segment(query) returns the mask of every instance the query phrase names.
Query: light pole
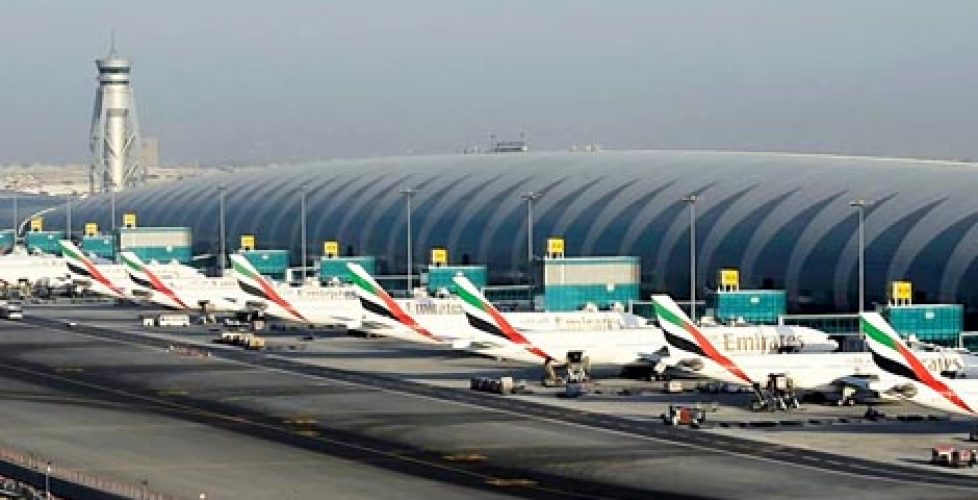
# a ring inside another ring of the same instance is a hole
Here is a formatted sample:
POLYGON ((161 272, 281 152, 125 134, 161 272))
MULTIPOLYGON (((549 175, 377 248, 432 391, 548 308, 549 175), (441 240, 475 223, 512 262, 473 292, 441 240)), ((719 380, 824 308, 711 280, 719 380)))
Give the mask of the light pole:
POLYGON ((681 200, 690 206, 690 317, 694 323, 696 320, 696 233, 695 229, 696 217, 696 204, 699 199, 699 195, 691 194, 681 200))
POLYGON ((865 255, 865 233, 864 228, 865 214, 865 210, 869 207, 873 205, 873 201, 861 199, 850 201, 850 205, 858 210, 858 234, 859 256, 858 262, 859 272, 859 301, 858 310, 860 313, 864 311, 864 306, 865 266, 864 261, 865 255))
POLYGON ((219 213, 220 249, 219 264, 222 276, 224 276, 226 271, 226 235, 225 206, 226 186, 222 183, 219 187, 219 213))
POLYGON ((110 198, 111 220, 111 227, 114 234, 116 230, 116 198, 115 191, 111 191, 110 198))
POLYGON ((72 238, 72 215, 71 208, 72 210, 71 201, 71 194, 66 195, 66 224, 65 222, 66 230, 66 240, 67 238, 70 242, 72 238))
POLYGON ((521 196, 527 203, 527 272, 528 284, 531 288, 531 299, 533 291, 532 289, 533 281, 533 261, 534 257, 533 244, 533 228, 534 224, 533 209, 534 202, 543 196, 543 192, 533 191, 529 191, 521 196))
POLYGON ((307 274, 307 235, 306 210, 306 199, 307 191, 304 185, 300 190, 300 204, 301 234, 302 282, 304 285, 307 274))
POLYGON ((50 462, 48 462, 45 469, 45 499, 49 500, 51 498, 50 491, 50 483, 49 479, 51 471, 51 467, 50 462))
POLYGON ((417 188, 409 188, 400 190, 400 194, 405 196, 406 200, 407 220, 406 230, 407 232, 407 289, 409 298, 412 290, 413 276, 412 226, 412 199, 417 193, 417 188))
POLYGON ((18 229, 18 196, 15 191, 12 196, 12 224, 14 236, 14 242, 16 245, 16 241, 18 229))

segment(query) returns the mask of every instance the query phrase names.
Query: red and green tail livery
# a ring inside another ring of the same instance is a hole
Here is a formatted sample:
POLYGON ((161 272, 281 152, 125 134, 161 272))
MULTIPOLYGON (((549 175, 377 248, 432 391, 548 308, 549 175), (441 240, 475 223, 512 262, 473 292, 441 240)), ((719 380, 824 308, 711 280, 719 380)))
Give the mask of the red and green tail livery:
POLYGON ((652 302, 666 341, 670 346, 680 351, 707 359, 721 366, 743 383, 750 384, 754 382, 740 367, 729 358, 720 352, 706 336, 690 321, 688 317, 668 295, 652 295, 652 302))
POLYGON ((248 294, 272 303, 280 307, 295 319, 304 322, 309 322, 294 306, 282 297, 271 283, 255 269, 253 265, 242 255, 231 255, 230 257, 240 288, 248 294))
POLYGON ((138 285, 161 294, 168 298, 172 302, 174 306, 184 309, 191 309, 183 300, 154 273, 132 252, 120 252, 120 259, 128 272, 131 280, 138 285))
POLYGON ((125 293, 123 289, 115 284, 102 273, 95 264, 90 261, 74 243, 69 240, 60 240, 59 244, 62 250, 62 254, 71 273, 80 276, 86 277, 100 284, 113 294, 121 298, 125 298, 125 293))
POLYGON ((462 300, 463 308, 470 326, 485 333, 504 338, 515 344, 522 345, 530 352, 546 361, 552 359, 547 353, 532 344, 528 339, 509 323, 497 309, 490 303, 485 298, 468 279, 463 276, 457 276, 452 278, 457 286, 457 293, 462 300))
POLYGON ((860 327, 862 332, 866 337, 867 345, 872 353, 873 361, 883 370, 893 375, 905 378, 923 385, 934 391, 961 410, 967 413, 974 414, 975 412, 946 382, 926 368, 915 354, 907 346, 888 322, 879 313, 860 313, 860 327))
POLYGON ((347 264, 362 307, 367 312, 396 322, 414 331, 423 336, 432 339, 436 338, 432 333, 417 323, 415 319, 403 310, 363 267, 356 263, 348 262, 347 264))

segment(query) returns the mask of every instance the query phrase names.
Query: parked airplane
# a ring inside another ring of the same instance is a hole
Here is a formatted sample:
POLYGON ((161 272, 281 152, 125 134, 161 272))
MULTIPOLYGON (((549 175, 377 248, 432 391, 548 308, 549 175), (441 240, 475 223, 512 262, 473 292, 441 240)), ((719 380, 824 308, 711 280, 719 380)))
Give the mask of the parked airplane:
POLYGON ((233 253, 230 257, 235 275, 241 289, 250 297, 249 302, 264 308, 267 313, 273 316, 291 321, 315 325, 342 325, 354 329, 361 327, 363 314, 354 289, 348 286, 324 287, 305 285, 301 287, 293 287, 283 284, 275 283, 263 276, 259 272, 243 255, 233 253))
POLYGON ((0 256, 0 282, 9 286, 16 286, 21 284, 34 285, 40 283, 46 283, 53 287, 62 286, 70 282, 70 272, 64 258, 51 255, 32 255, 23 253, 21 254, 11 254, 0 256))
MULTIPOLYGON (((840 394, 839 403, 852 403, 851 396, 859 389, 878 391, 893 381, 877 367, 869 353, 833 353, 732 356, 717 348, 668 295, 652 295, 653 306, 670 351, 668 363, 712 379, 728 383, 751 386, 758 390, 766 385, 772 376, 788 376, 795 389, 831 394, 840 394)), ((950 351, 924 353, 932 370, 956 369, 963 366, 960 354, 950 351)))
POLYGON ((207 277, 195 271, 190 273, 173 271, 167 267, 146 265, 138 256, 131 252, 120 252, 120 259, 127 270, 132 281, 145 289, 150 301, 167 308, 193 310, 199 309, 208 312, 246 312, 247 295, 241 290, 235 277, 207 277))
POLYGON ((435 327, 444 326, 444 316, 450 316, 454 302, 449 300, 426 298, 423 306, 412 300, 395 300, 384 289, 363 267, 355 263, 347 263, 356 293, 364 313, 363 329, 371 333, 417 343, 436 344, 450 343, 461 337, 465 332, 455 332, 450 325, 437 336, 429 329, 435 321, 435 327), (422 326, 422 312, 429 320, 427 326, 422 326))
MULTIPOLYGON (((347 263, 365 313, 365 326, 378 334, 396 337, 413 342, 450 344, 455 348, 486 354, 487 349, 512 349, 522 354, 522 349, 509 343, 508 339, 484 333, 471 327, 465 315, 462 302, 459 298, 433 298, 393 299, 374 278, 356 263, 347 263)), ((621 313, 602 311, 576 311, 572 312, 533 313, 521 312, 503 314, 515 327, 528 332, 558 332, 562 335, 570 335, 584 331, 602 331, 611 335, 624 328, 636 328, 647 323, 642 317, 621 313)), ((533 356, 531 362, 535 363, 540 360, 533 356)))
POLYGON ((664 345, 663 333, 655 327, 644 327, 607 331, 538 331, 522 330, 513 326, 512 322, 495 308, 469 280, 458 275, 454 279, 469 325, 481 333, 480 337, 473 340, 472 350, 482 354, 532 363, 542 363, 547 367, 564 365, 572 352, 582 352, 591 365, 622 366, 630 364, 648 364, 649 357, 664 345))
POLYGON ((918 353, 910 349, 888 322, 879 313, 860 313, 860 328, 864 334, 874 362, 882 370, 899 381, 885 391, 889 394, 922 406, 950 413, 972 416, 978 415, 978 379, 949 379, 929 369, 918 353))
POLYGON ((64 258, 72 277, 73 282, 98 295, 120 299, 135 299, 134 291, 137 287, 129 278, 124 266, 117 264, 96 264, 89 258, 72 242, 68 240, 60 240, 59 244, 64 258))
MULTIPOLYGON (((443 342, 452 344, 456 349, 464 349, 492 357, 513 357, 512 351, 517 353, 516 357, 528 362, 540 362, 537 357, 527 355, 524 349, 512 344, 509 338, 487 334, 470 326, 460 298, 440 299, 427 298, 407 299, 393 299, 370 274, 356 263, 348 265, 370 325, 378 334, 399 335, 405 340, 429 343, 443 342)), ((525 334, 550 333, 569 339, 578 332, 590 332, 581 336, 603 342, 623 330, 654 329, 643 317, 621 312, 605 311, 574 311, 570 312, 510 312, 501 314, 514 328, 525 334)), ((837 349, 838 344, 823 333, 809 328, 790 326, 715 326, 708 329, 710 337, 723 344, 727 350, 739 353, 755 353, 774 352, 787 348, 809 351, 831 351, 837 349)))

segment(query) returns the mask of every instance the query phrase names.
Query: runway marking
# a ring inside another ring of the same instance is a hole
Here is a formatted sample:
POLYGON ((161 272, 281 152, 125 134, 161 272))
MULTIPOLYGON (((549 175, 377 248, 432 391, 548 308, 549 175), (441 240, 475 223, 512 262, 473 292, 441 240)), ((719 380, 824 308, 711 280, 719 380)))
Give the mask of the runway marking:
POLYGON ((317 419, 307 416, 292 416, 290 417, 285 417, 282 419, 282 423, 292 425, 314 425, 318 423, 317 419))
POLYGON ((485 461, 488 459, 485 455, 474 453, 461 453, 463 454, 445 455, 441 458, 450 462, 478 462, 485 461))
MULTIPOLYGON (((744 452, 684 442, 677 439, 669 439, 579 422, 580 418, 587 419, 599 414, 578 410, 568 410, 580 414, 577 419, 569 419, 567 414, 557 410, 526 412, 476 404, 474 394, 453 399, 397 388, 395 381, 389 381, 379 378, 362 382, 356 381, 370 378, 370 374, 361 374, 342 369, 300 364, 288 358, 271 354, 255 355, 255 360, 246 361, 218 356, 220 360, 262 370, 318 380, 329 380, 368 389, 376 389, 407 396, 474 408, 564 425, 697 450, 710 453, 719 453, 731 456, 861 479, 868 477, 895 483, 911 483, 919 485, 922 481, 937 487, 973 491, 975 485, 940 483, 936 476, 902 470, 898 473, 906 478, 894 477, 893 469, 878 469, 888 475, 862 474, 848 470, 828 468, 820 464, 806 464, 795 461, 786 461, 763 456, 750 447, 750 443, 738 444, 727 440, 725 446, 748 449, 744 452), (288 369, 268 366, 261 363, 262 359, 294 364, 288 369), (330 374, 311 374, 306 372, 322 368, 334 372, 330 374), (563 418, 552 418, 544 415, 559 415, 563 418)), ((55 328, 75 334, 156 351, 159 347, 117 338, 113 336, 103 336, 52 325, 38 328, 55 328)), ((878 470, 850 463, 845 465, 846 469, 878 470)), ((105 327, 94 326, 94 328, 118 334, 128 334, 105 327)), ((949 480, 969 477, 943 474, 949 480)), ((238 355, 241 351, 228 348, 222 351, 238 355)), ((168 338, 151 336, 155 341, 173 341, 168 338)), ((531 404, 541 404, 531 401, 525 401, 531 404)), ((714 438, 713 442, 724 442, 714 438)), ((189 344, 196 345, 192 339, 189 344)), ((429 462, 420 461, 423 465, 429 462)))
POLYGON ((165 397, 180 396, 185 396, 189 394, 186 390, 172 389, 163 389, 161 390, 157 390, 156 393, 159 396, 165 397))
POLYGON ((534 487, 538 482, 527 479, 514 479, 492 478, 486 480, 486 483, 494 486, 503 487, 512 487, 516 486, 523 487, 534 487))

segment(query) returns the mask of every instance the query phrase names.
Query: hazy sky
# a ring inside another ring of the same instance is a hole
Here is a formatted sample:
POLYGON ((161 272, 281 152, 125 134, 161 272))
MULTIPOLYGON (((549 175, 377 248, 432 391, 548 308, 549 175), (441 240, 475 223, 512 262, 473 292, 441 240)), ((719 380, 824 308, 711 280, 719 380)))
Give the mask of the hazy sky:
POLYGON ((107 53, 110 31, 115 28, 119 53, 131 58, 139 114, 145 134, 159 136, 163 161, 254 162, 458 151, 470 144, 484 144, 492 131, 504 139, 526 130, 534 149, 560 149, 594 140, 606 148, 690 148, 824 152, 946 158, 978 158, 978 1, 677 0, 595 1, 550 0, 256 1, 10 1, 0 5, 0 161, 86 161, 96 70, 92 60, 107 53))

